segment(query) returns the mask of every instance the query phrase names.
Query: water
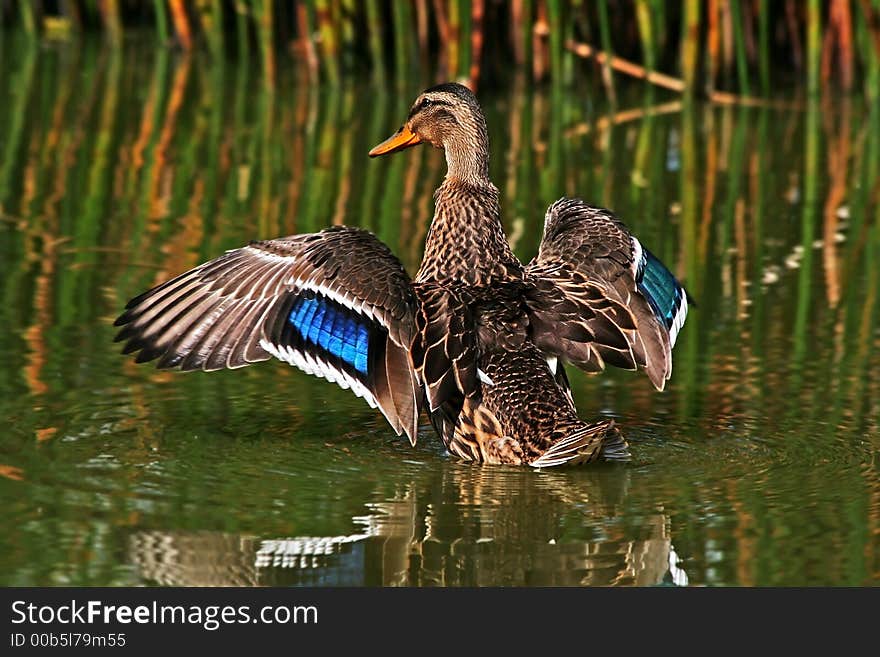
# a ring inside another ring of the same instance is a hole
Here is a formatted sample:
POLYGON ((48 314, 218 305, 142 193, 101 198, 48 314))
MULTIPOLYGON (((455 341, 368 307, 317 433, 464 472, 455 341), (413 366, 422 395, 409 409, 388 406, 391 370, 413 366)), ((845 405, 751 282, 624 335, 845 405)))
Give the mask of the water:
POLYGON ((614 208, 645 244, 682 278, 697 303, 676 345, 674 375, 665 393, 656 393, 645 376, 612 370, 594 378, 569 370, 582 418, 615 417, 631 440, 632 464, 549 471, 461 464, 447 454, 425 421, 416 448, 397 438, 378 414, 349 393, 278 362, 209 375, 160 372, 119 355, 112 324, 128 297, 247 240, 311 231, 339 222, 371 228, 415 271, 444 165, 441 153, 425 147, 373 162, 366 151, 397 128, 426 79, 381 88, 353 78, 336 91, 312 88, 294 72, 268 93, 249 63, 188 60, 133 44, 117 54, 92 44, 31 49, 6 36, 0 78, 0 277, 0 410, 6 429, 0 441, 0 585, 274 584, 353 585, 875 585, 880 583, 880 336, 877 299, 880 280, 880 110, 859 97, 812 104, 792 97, 765 108, 681 104, 676 97, 629 88, 615 113, 589 90, 531 89, 514 81, 481 91, 492 139, 492 176, 501 189, 505 225, 521 259, 535 253, 547 204, 566 193, 614 208))

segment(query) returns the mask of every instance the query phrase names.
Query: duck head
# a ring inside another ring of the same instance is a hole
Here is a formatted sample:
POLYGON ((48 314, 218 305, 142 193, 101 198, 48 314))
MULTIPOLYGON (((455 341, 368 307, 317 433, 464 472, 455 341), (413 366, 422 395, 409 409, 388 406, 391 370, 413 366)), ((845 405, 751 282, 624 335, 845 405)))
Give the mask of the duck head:
POLYGON ((438 85, 423 91, 415 100, 406 120, 397 132, 371 150, 368 156, 375 157, 400 151, 421 143, 427 143, 445 151, 448 168, 447 176, 465 179, 488 178, 488 136, 485 119, 475 96, 468 88, 460 84, 452 82, 438 85))

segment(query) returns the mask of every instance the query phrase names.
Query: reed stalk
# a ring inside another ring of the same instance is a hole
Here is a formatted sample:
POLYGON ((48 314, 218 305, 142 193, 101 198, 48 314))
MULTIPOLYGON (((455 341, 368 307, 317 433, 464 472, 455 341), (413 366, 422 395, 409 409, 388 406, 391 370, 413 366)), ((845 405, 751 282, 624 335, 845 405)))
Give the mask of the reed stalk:
POLYGON ((226 67, 220 51, 217 55, 219 59, 211 65, 210 84, 202 86, 202 105, 209 124, 209 136, 207 140, 208 161, 218 164, 209 168, 204 172, 205 178, 204 201, 201 213, 204 218, 205 229, 207 234, 220 235, 222 227, 217 225, 219 210, 219 202, 222 197, 221 186, 221 178, 224 174, 220 152, 223 136, 223 127, 226 120, 227 106, 222 96, 225 85, 226 67))
POLYGON ((460 50, 460 33, 461 29, 460 4, 457 0, 450 0, 448 7, 448 32, 446 36, 447 41, 447 59, 446 63, 447 73, 447 77, 454 77, 459 70, 460 50))
POLYGON ((111 44, 118 47, 122 41, 123 32, 121 19, 120 8, 118 0, 99 0, 98 7, 100 15, 111 44))
POLYGON ((273 37, 274 33, 274 17, 273 2, 269 0, 255 0, 254 14, 257 28, 257 37, 261 54, 263 67, 263 83, 266 88, 274 89, 276 80, 276 63, 273 37))
POLYGON ((849 0, 835 0, 831 6, 832 28, 837 38, 839 68, 841 85, 845 91, 849 91, 853 88, 854 76, 854 59, 852 25, 852 18, 849 0))
POLYGON ((355 47, 355 36, 356 32, 355 21, 356 4, 355 0, 340 0, 341 3, 337 11, 338 21, 340 24, 339 30, 341 34, 341 42, 343 49, 342 53, 344 57, 343 63, 349 68, 352 63, 352 58, 355 47))
POLYGON ((172 19, 174 26, 176 37, 180 45, 184 50, 189 51, 193 49, 193 38, 189 19, 186 8, 186 3, 181 0, 168 0, 172 19))
POLYGON ((608 5, 607 0, 599 0, 598 7, 600 31, 600 35, 603 51, 608 55, 602 63, 603 75, 603 80, 613 109, 617 105, 617 100, 612 71, 610 62, 613 55, 613 51, 611 41, 611 31, 608 14, 608 5))
POLYGON ((820 81, 821 43, 821 9, 820 0, 809 0, 807 10, 807 90, 810 96, 814 96, 819 93, 820 81))
POLYGON ((636 0, 635 6, 636 10, 636 18, 641 41, 643 58, 645 63, 645 67, 649 70, 655 70, 657 65, 657 47, 654 30, 651 7, 648 0, 636 0))
POLYGON ((167 9, 164 0, 153 0, 154 13, 157 35, 161 44, 167 44, 169 39, 169 30, 167 9))
MULTIPOLYGON (((362 200, 359 213, 363 227, 375 231, 377 225, 374 220, 376 216, 376 200, 384 173, 380 167, 366 167, 364 175, 363 191, 361 195, 362 200)), ((373 112, 366 128, 367 144, 371 145, 378 143, 387 137, 388 125, 388 94, 378 94, 373 112)))
POLYGON ((420 58, 424 60, 429 54, 428 50, 429 18, 428 0, 415 0, 416 19, 418 43, 420 58))
POLYGON ((668 27, 667 4, 666 0, 650 0, 651 6, 651 12, 654 19, 654 24, 657 28, 655 36, 655 41, 660 50, 664 49, 668 44, 669 40, 668 35, 668 27))
POLYGON ((519 28, 519 38, 521 39, 524 62, 531 62, 533 55, 533 23, 534 9, 533 0, 520 0, 522 8, 520 13, 521 18, 519 28))
POLYGON ((259 235, 278 235, 280 228, 278 222, 279 214, 277 204, 273 202, 273 190, 275 181, 279 179, 275 166, 275 156, 278 152, 279 141, 275 134, 276 122, 276 114, 278 106, 272 93, 264 87, 258 102, 258 121, 260 125, 259 146, 259 194, 257 199, 259 235))
POLYGON ((199 0, 196 4, 196 8, 202 32, 205 36, 211 55, 216 59, 223 57, 224 44, 222 4, 220 0, 199 0))
POLYGON ((707 0, 707 4, 706 19, 707 23, 706 42, 706 91, 709 96, 714 92, 718 77, 720 48, 720 28, 719 24, 720 18, 721 8, 718 0, 707 0))
POLYGON ((394 44, 397 67, 397 75, 399 80, 404 80, 412 70, 413 59, 409 38, 413 30, 413 24, 410 3, 396 1, 393 5, 394 31, 394 44))
POLYGON ((594 40, 603 56, 596 56, 607 95, 613 100, 618 91, 614 72, 618 56, 643 71, 657 73, 676 57, 683 92, 690 95, 701 82, 710 98, 754 100, 751 93, 771 94, 771 72, 787 68, 803 73, 803 84, 812 95, 833 80, 846 91, 861 82, 870 97, 877 97, 880 78, 880 3, 876 0, 683 0, 678 4, 657 0, 595 0, 512 0, 507 3, 490 3, 485 0, 300 0, 290 3, 279 0, 149 0, 146 11, 130 0, 59 0, 53 3, 32 1, 6 3, 3 18, 12 17, 15 29, 31 38, 45 30, 49 38, 62 38, 72 30, 96 29, 117 45, 138 22, 147 20, 161 45, 173 38, 185 52, 204 47, 216 60, 232 49, 237 57, 247 58, 251 38, 256 40, 267 84, 273 85, 282 59, 292 56, 307 63, 310 79, 339 85, 346 71, 361 70, 359 56, 369 54, 367 67, 377 81, 383 80, 388 66, 393 66, 401 81, 411 77, 420 61, 422 71, 433 68, 440 79, 478 80, 486 64, 499 71, 510 57, 518 69, 531 69, 534 80, 552 77, 568 85, 574 81, 576 52, 569 43, 594 40), (509 27, 497 34, 496 25, 509 27))
POLYGON ((565 85, 572 85, 575 80, 575 57, 571 51, 565 47, 565 43, 575 38, 576 34, 576 28, 583 29, 579 26, 586 24, 587 9, 583 5, 584 0, 570 0, 563 16, 563 26, 562 67, 562 80, 565 85))
POLYGON ((554 81, 561 81, 563 76, 562 55, 562 50, 564 45, 563 34, 563 5, 562 0, 547 0, 547 4, 549 24, 550 64, 551 76, 554 81))
POLYGON ((867 72, 865 76, 865 89, 869 98, 877 99, 880 94, 880 19, 877 25, 873 25, 866 11, 871 12, 871 7, 865 2, 858 5, 864 19, 859 22, 859 32, 861 36, 863 57, 867 62, 867 72))
POLYGON ((683 34, 680 46, 680 65, 687 93, 691 93, 694 88, 697 76, 701 5, 700 0, 684 0, 683 22, 682 29, 683 34))
MULTIPOLYGON (((320 45, 323 57, 324 68, 329 84, 338 85, 340 77, 338 54, 339 49, 337 32, 335 28, 332 6, 330 0, 314 0, 315 14, 320 37, 320 45)), ((266 4, 272 4, 267 0, 266 4)))
POLYGON ((249 58, 250 50, 250 30, 249 26, 250 20, 250 8, 245 4, 243 0, 235 0, 234 4, 236 31, 236 42, 237 50, 236 54, 241 60, 245 61, 249 58))
MULTIPOLYGON (((90 154, 90 164, 84 191, 83 211, 77 219, 73 233, 73 246, 87 247, 98 242, 102 222, 106 220, 105 206, 110 178, 107 174, 113 155, 112 144, 116 122, 120 120, 120 115, 117 111, 121 91, 119 82, 122 72, 122 57, 120 48, 111 48, 109 54, 109 61, 103 82, 97 132, 93 149, 90 154)), ((93 263, 96 255, 83 249, 77 252, 75 259, 78 264, 93 263)))
POLYGON ((472 22, 471 5, 471 0, 458 0, 460 21, 459 38, 460 42, 459 49, 460 56, 458 68, 455 75, 459 79, 469 79, 472 52, 471 41, 472 22))
POLYGON ((547 42, 547 37, 550 31, 548 17, 547 0, 536 0, 535 20, 531 27, 532 58, 530 58, 532 74, 533 78, 537 81, 543 80, 547 74, 549 56, 547 42))
POLYGON ((730 4, 730 8, 733 26, 739 93, 746 96, 750 95, 750 91, 748 65, 746 55, 746 47, 744 33, 746 27, 742 10, 742 6, 739 0, 733 0, 730 4))
POLYGON ((770 46, 769 42, 770 34, 769 0, 760 0, 758 12, 759 30, 759 64, 761 87, 762 94, 769 95, 770 91, 770 46))
MULTIPOLYGON (((705 271, 706 264, 699 250, 699 211, 700 167, 697 144, 696 110, 693 102, 689 100, 684 103, 681 113, 680 130, 681 135, 679 148, 680 156, 679 195, 681 206, 679 237, 683 262, 676 268, 688 286, 689 291, 699 299, 706 298, 703 293, 706 283, 705 271)), ((680 413, 688 413, 694 410, 698 401, 695 392, 699 375, 698 369, 694 366, 685 369, 685 394, 681 402, 680 413)), ((704 348, 698 341, 699 331, 692 328, 685 336, 684 351, 689 363, 699 363, 699 355, 704 348)), ((704 320, 702 313, 694 313, 693 322, 699 328, 704 320)))
POLYGON ((31 37, 37 37, 39 21, 35 4, 29 0, 18 3, 19 17, 22 28, 25 33, 31 37))
MULTIPOLYGON (((812 244, 815 237, 815 224, 819 200, 818 184, 820 174, 820 110, 818 97, 811 96, 807 109, 803 180, 804 196, 802 205, 801 228, 801 244, 803 258, 800 264, 794 334, 794 362, 793 375, 799 389, 803 376, 804 362, 809 351, 807 335, 810 322, 809 308, 812 289, 812 269, 813 251, 812 244)), ((810 0, 810 11, 818 11, 818 0, 810 0)), ((808 46, 808 55, 813 58, 813 50, 808 46)), ((818 64, 815 72, 818 79, 818 64)), ((817 17, 811 17, 811 24, 817 17)))
POLYGON ((619 57, 608 57, 604 52, 598 51, 588 44, 569 42, 565 46, 578 56, 586 58, 591 57, 602 63, 608 60, 612 68, 627 75, 644 80, 655 85, 678 92, 684 92, 687 86, 683 80, 653 71, 647 70, 642 66, 619 57))
POLYGON ((15 166, 18 162, 18 156, 24 135, 28 107, 32 101, 31 96, 35 77, 37 45, 28 39, 19 51, 20 68, 11 68, 9 74, 13 76, 15 93, 8 101, 7 109, 10 114, 4 129, 2 160, 0 160, 0 207, 9 208, 8 192, 15 177, 15 166))
POLYGON ((474 0, 472 10, 471 51, 471 64, 468 73, 468 78, 475 89, 478 84, 481 70, 481 63, 483 40, 483 22, 485 9, 484 4, 484 0, 474 0))
POLYGON ((379 0, 366 0, 367 23, 369 32, 369 42, 372 64, 372 71, 374 79, 380 87, 385 77, 385 73, 382 23, 379 4, 379 0))
POLYGON ((313 13, 310 6, 303 2, 297 4, 296 13, 297 23, 299 31, 299 50, 305 58, 309 76, 311 80, 316 81, 319 75, 319 62, 312 36, 314 29, 313 13))
MULTIPOLYGON (((763 238, 766 228, 766 211, 768 190, 772 190, 772 180, 767 179, 772 171, 769 161, 769 153, 767 149, 761 148, 753 148, 750 167, 752 182, 750 206, 752 215, 753 235, 753 250, 751 280, 761 280, 761 269, 764 265, 767 246, 763 238)), ((770 111, 765 108, 758 111, 757 144, 768 144, 768 132, 770 111)), ((762 299, 757 299, 752 313, 757 325, 761 325, 765 307, 762 299)), ((757 334, 751 348, 760 356, 766 348, 765 341, 757 339, 757 334)))
POLYGON ((510 32, 509 39, 512 45, 514 60, 518 66, 522 66, 526 61, 524 44, 529 40, 523 37, 525 33, 523 25, 524 19, 523 15, 524 7, 524 0, 511 0, 510 7, 510 32))

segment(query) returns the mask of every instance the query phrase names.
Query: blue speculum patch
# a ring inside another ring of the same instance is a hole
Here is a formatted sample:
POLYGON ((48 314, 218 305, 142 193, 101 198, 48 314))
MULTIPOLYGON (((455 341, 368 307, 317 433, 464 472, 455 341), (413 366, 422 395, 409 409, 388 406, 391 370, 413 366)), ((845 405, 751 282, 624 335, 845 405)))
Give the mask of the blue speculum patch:
POLYGON ((289 315, 289 321, 305 340, 317 346, 351 366, 359 373, 366 375, 368 370, 369 328, 365 320, 359 321, 332 301, 320 297, 299 299, 293 306, 289 315))
POLYGON ((647 298, 658 318, 662 320, 669 329, 672 325, 684 294, 683 288, 668 269, 652 254, 645 249, 645 263, 641 273, 641 280, 638 281, 639 289, 647 298))

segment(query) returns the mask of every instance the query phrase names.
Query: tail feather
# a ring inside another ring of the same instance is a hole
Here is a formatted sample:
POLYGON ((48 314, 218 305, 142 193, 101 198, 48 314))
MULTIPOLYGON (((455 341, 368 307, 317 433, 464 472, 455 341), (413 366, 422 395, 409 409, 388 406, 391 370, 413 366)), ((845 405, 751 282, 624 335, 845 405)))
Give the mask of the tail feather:
POLYGON ((631 455, 629 449, 628 444, 619 428, 612 422, 606 433, 602 444, 600 458, 605 461, 616 462, 625 462, 631 460, 631 455))
POLYGON ((630 456, 627 443, 612 419, 578 428, 554 444, 538 458, 530 462, 531 467, 553 467, 563 465, 577 465, 591 462, 596 460, 619 461, 629 460, 630 456))

